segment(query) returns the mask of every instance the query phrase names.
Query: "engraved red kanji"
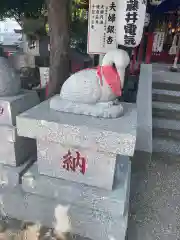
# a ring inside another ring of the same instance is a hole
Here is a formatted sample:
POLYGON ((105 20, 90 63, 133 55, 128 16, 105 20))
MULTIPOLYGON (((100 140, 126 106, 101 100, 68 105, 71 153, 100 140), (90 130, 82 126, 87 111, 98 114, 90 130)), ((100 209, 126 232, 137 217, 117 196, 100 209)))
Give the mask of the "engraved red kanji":
POLYGON ((70 151, 70 149, 67 154, 63 156, 63 165, 62 165, 64 169, 66 169, 68 171, 72 170, 71 171, 75 172, 78 167, 79 169, 79 171, 84 175, 86 171, 86 160, 83 156, 82 158, 79 152, 76 152, 76 157, 73 157, 70 151))

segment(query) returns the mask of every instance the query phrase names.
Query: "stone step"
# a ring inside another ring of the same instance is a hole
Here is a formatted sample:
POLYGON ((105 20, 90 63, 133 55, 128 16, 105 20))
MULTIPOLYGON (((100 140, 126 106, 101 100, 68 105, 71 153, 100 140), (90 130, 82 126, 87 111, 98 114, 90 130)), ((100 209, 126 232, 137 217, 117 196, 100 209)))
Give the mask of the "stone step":
POLYGON ((176 91, 180 91, 180 83, 178 84, 172 82, 158 81, 160 82, 156 81, 158 82, 153 81, 152 86, 153 89, 160 89, 167 90, 176 91))
POLYGON ((153 127, 153 137, 156 138, 161 138, 159 139, 165 138, 169 140, 178 141, 180 141, 180 131, 165 129, 154 129, 153 127))
POLYGON ((153 118, 153 128, 157 129, 168 130, 173 130, 180 131, 180 121, 175 120, 161 119, 157 118, 153 118))
POLYGON ((175 155, 180 155, 180 140, 179 142, 177 141, 169 140, 165 138, 154 138, 153 141, 153 152, 156 153, 166 154, 175 155))
MULTIPOLYGON (((109 238, 123 240, 125 239, 126 232, 127 226, 127 221, 128 215, 124 216, 116 217, 110 216, 107 212, 106 214, 96 210, 76 207, 75 203, 69 206, 68 215, 71 221, 73 233, 83 237, 92 239, 101 240, 109 240, 109 238)), ((54 199, 41 197, 35 194, 25 193, 21 189, 15 188, 11 191, 0 191, 2 204, 4 213, 8 216, 12 218, 30 222, 39 222, 44 225, 48 227, 52 227, 54 220, 54 210, 57 205, 60 204, 67 207, 66 203, 54 199)))
POLYGON ((172 90, 176 91, 180 91, 180 84, 179 73, 175 73, 171 72, 167 69, 164 71, 157 70, 153 69, 153 73, 152 78, 153 83, 152 84, 153 88, 157 89, 172 90))
POLYGON ((22 178, 22 187, 25 192, 35 194, 47 198, 57 199, 69 205, 75 204, 81 208, 92 209, 97 210, 103 212, 107 212, 111 213, 114 217, 125 216, 127 212, 129 204, 130 184, 131 168, 131 164, 126 157, 123 162, 121 160, 121 165, 119 169, 117 169, 115 176, 115 181, 114 187, 112 191, 108 191, 94 187, 91 187, 86 185, 64 180, 63 179, 53 178, 43 175, 39 175, 37 163, 33 165, 22 178))
POLYGON ((180 120, 180 113, 178 112, 161 110, 153 109, 152 111, 152 115, 153 117, 164 118, 171 119, 180 120))
POLYGON ((158 138, 163 138, 170 139, 176 141, 180 141, 180 121, 165 119, 157 118, 153 118, 153 137, 158 138))
POLYGON ((179 91, 175 91, 160 89, 153 89, 152 92, 152 100, 158 102, 164 102, 175 103, 179 103, 180 105, 180 93, 179 91))
POLYGON ((179 111, 180 113, 180 104, 170 103, 159 102, 153 101, 152 106, 152 108, 157 109, 164 110, 175 111, 179 111))
POLYGON ((163 102, 153 101, 152 106, 152 113, 153 117, 164 118, 169 119, 173 119, 180 120, 180 104, 171 103, 167 103, 163 102))

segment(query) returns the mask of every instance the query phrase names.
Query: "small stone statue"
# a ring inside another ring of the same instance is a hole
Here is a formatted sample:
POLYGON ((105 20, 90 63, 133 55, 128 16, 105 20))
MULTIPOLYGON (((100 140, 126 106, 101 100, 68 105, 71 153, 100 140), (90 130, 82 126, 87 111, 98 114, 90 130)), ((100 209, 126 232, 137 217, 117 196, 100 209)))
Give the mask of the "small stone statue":
POLYGON ((111 51, 107 53, 103 59, 102 66, 98 66, 97 69, 86 69, 78 72, 68 78, 62 87, 60 94, 60 96, 56 96, 51 99, 50 104, 50 108, 54 109, 58 111, 67 112, 78 114, 90 115, 96 117, 111 118, 115 118, 121 116, 123 112, 123 108, 121 104, 117 101, 117 97, 122 96, 122 91, 124 84, 124 80, 125 70, 128 65, 130 61, 129 55, 126 51, 117 49, 111 51), (113 63, 115 66, 114 68, 113 63))
POLYGON ((11 67, 10 66, 7 59, 3 57, 0 57, 0 97, 5 97, 18 95, 20 92, 21 85, 20 81, 20 77, 18 76, 17 75, 13 68, 11 67))

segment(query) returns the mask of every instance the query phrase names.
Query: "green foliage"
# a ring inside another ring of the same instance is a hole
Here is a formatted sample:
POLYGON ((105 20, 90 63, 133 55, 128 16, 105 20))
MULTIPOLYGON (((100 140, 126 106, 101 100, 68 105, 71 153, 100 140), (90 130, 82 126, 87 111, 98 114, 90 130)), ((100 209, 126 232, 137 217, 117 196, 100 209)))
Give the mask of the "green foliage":
POLYGON ((47 35, 45 27, 45 19, 43 16, 36 19, 37 18, 24 18, 23 23, 23 32, 28 36, 29 40, 34 40, 38 39, 43 36, 45 36, 47 35))
POLYGON ((71 13, 71 46, 75 48, 79 51, 83 53, 86 53, 87 45, 88 24, 88 18, 87 20, 88 10, 88 2, 84 0, 74 0, 72 4, 71 13))
POLYGON ((0 18, 15 18, 21 25, 22 21, 23 16, 24 17, 37 18, 40 16, 41 16, 41 12, 44 5, 44 0, 36 0, 38 1, 32 0, 0 0, 0 18))
POLYGON ((42 17, 42 10, 44 7, 44 0, 36 0, 38 1, 32 0, 0 0, 0 15, 1 19, 6 18, 15 18, 16 21, 22 26, 23 30, 28 36, 31 39, 36 39, 37 37, 45 34, 44 25, 44 20, 42 17))
MULTIPOLYGON (((45 19, 44 15, 45 5, 45 0, 0 0, 0 19, 7 18, 14 18, 22 26, 25 33, 30 36, 37 35, 45 35, 45 19)), ((87 18, 88 4, 88 0, 73 0, 71 8, 71 27, 70 25, 71 31, 71 45, 81 52, 86 52, 87 40, 88 22, 87 18)))
POLYGON ((87 21, 82 21, 78 20, 71 23, 71 46, 79 51, 83 53, 86 53, 87 45, 87 32, 88 30, 87 21))

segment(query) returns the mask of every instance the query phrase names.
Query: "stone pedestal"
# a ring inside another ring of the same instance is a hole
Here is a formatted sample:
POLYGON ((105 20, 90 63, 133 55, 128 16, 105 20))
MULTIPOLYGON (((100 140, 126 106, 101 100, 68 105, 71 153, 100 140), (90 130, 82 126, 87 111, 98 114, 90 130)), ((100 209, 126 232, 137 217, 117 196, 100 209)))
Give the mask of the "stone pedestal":
POLYGON ((32 139, 25 138, 17 136, 17 132, 16 127, 12 126, 0 125, 0 133, 1 131, 0 140, 0 156, 1 156, 0 160, 0 164, 4 164, 14 166, 18 166, 23 163, 33 154, 35 154, 36 150, 36 142, 32 139))
POLYGON ((96 240, 108 240, 111 236, 115 239, 124 239, 126 234, 128 211, 130 184, 131 165, 128 157, 121 157, 121 164, 116 168, 115 179, 115 183, 113 191, 109 192, 105 190, 87 186, 82 184, 75 183, 65 180, 40 175, 36 164, 31 167, 24 175, 22 179, 22 184, 23 192, 19 189, 14 189, 12 193, 5 193, 1 192, 1 200, 4 212, 13 217, 28 221, 39 221, 51 228, 54 218, 54 208, 59 204, 70 205, 69 214, 73 231, 73 233, 96 240))
POLYGON ((17 136, 16 123, 16 116, 26 110, 34 106, 40 102, 36 93, 37 92, 29 91, 21 91, 18 95, 14 96, 4 97, 0 97, 0 133, 1 131, 0 140, 0 157, 1 155, 0 164, 6 164, 14 166, 17 166, 25 162, 30 156, 36 152, 36 143, 33 139, 29 139, 22 137, 17 136))
POLYGON ((114 181, 113 191, 108 191, 94 187, 65 180, 56 178, 49 177, 44 175, 40 175, 38 171, 37 163, 32 166, 22 178, 22 186, 24 191, 39 195, 48 198, 57 199, 71 206, 71 205, 76 204, 80 208, 87 208, 94 209, 98 210, 102 212, 109 212, 113 216, 124 216, 127 214, 129 199, 130 185, 131 165, 128 157, 122 156, 119 160, 120 164, 117 165, 115 174, 114 181))
POLYGON ((39 100, 37 95, 35 91, 25 91, 21 90, 18 95, 14 96, 6 96, 0 97, 0 125, 4 125, 15 126, 16 124, 16 116, 25 111, 33 107, 39 103, 39 100))
MULTIPOLYGON (((85 237, 92 239, 101 240, 108 240, 112 238, 115 239, 123 240, 125 239, 127 224, 127 216, 123 217, 117 217, 115 218, 107 214, 96 210, 80 208, 75 205, 72 205, 69 211, 69 215, 72 223, 72 229, 73 233, 85 237)), ((25 193, 18 189, 14 190, 11 192, 1 192, 1 205, 3 212, 7 214, 12 217, 17 218, 17 216, 22 220, 26 221, 39 222, 47 226, 52 226, 54 219, 54 209, 59 202, 58 200, 43 198, 37 195, 25 193)))
MULTIPOLYGON (((18 188, 20 181, 22 176, 33 162, 35 158, 33 160, 29 157, 36 153, 36 144, 35 140, 31 139, 24 138, 17 135, 16 122, 16 116, 39 103, 39 100, 36 92, 30 91, 24 91, 20 89, 20 79, 14 70, 10 65, 7 59, 0 57, 0 122, 0 193, 6 191, 8 196, 14 188, 18 188)), ((13 202, 13 194, 9 200, 13 202)), ((5 214, 3 211, 1 205, 1 214, 5 214)), ((2 199, 0 199, 0 204, 2 204, 2 199)))
POLYGON ((0 118, 0 156, 1 156, 0 160, 0 164, 15 166, 22 164, 27 161, 28 157, 36 152, 36 141, 17 136, 16 125, 16 116, 24 111, 25 111, 39 103, 39 99, 36 92, 30 91, 25 91, 21 90, 20 78, 12 67, 7 59, 0 57, 0 118))
MULTIPOLYGON (((127 224, 129 200, 131 164, 128 157, 133 156, 136 142, 136 126, 137 116, 136 105, 126 103, 122 103, 124 110, 124 116, 116 119, 102 119, 89 116, 58 112, 50 108, 50 99, 17 116, 17 123, 18 135, 29 138, 33 138, 37 140, 37 154, 38 160, 22 178, 22 187, 27 199, 22 201, 22 205, 27 204, 26 212, 22 208, 22 214, 19 218, 35 221, 39 221, 48 225, 52 224, 54 209, 57 204, 70 205, 69 215, 72 223, 73 233, 96 240, 103 240, 112 238, 117 239, 125 239, 127 224)), ((11 208, 11 215, 17 218, 18 213, 11 208)))
POLYGON ((116 164, 119 164, 118 155, 133 156, 136 139, 136 125, 137 117, 136 106, 132 104, 123 103, 125 114, 123 117, 115 119, 101 119, 88 116, 57 112, 49 108, 50 99, 33 108, 21 114, 17 118, 18 135, 37 139, 37 143, 38 165, 39 173, 50 176, 86 184, 110 190, 112 189, 116 164))
POLYGON ((28 159, 25 163, 18 167, 9 166, 9 165, 0 164, 0 195, 3 189, 8 191, 12 190, 16 187, 18 187, 21 182, 21 178, 32 165, 34 163, 35 157, 34 155, 33 157, 28 159))

